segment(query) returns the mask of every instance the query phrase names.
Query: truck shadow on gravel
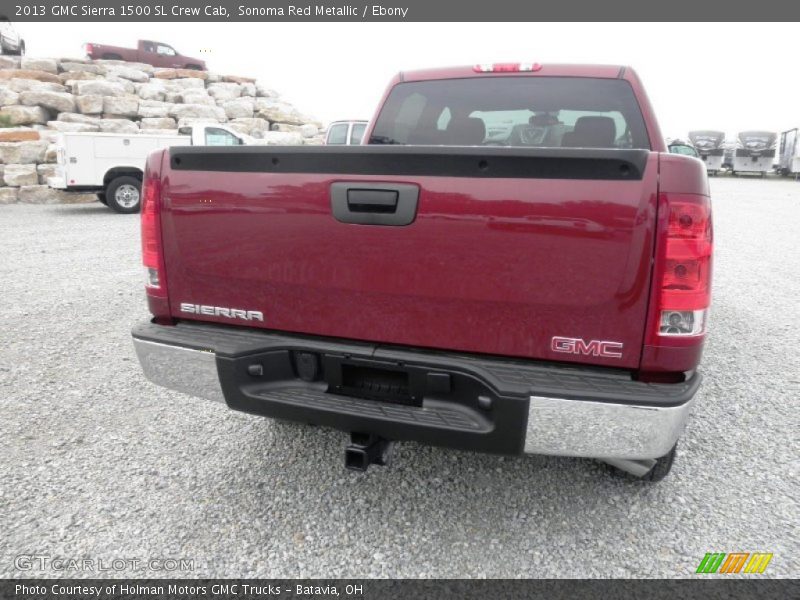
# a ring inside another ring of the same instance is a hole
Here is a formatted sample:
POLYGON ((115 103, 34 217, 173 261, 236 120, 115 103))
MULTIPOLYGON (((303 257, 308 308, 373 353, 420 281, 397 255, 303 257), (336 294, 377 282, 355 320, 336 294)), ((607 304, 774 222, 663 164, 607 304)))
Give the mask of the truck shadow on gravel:
POLYGON ((391 463, 387 466, 371 466, 365 473, 346 470, 344 464, 344 451, 349 439, 349 434, 329 428, 265 419, 263 423, 251 423, 248 432, 250 440, 243 445, 242 465, 244 469, 262 463, 265 470, 293 469, 295 484, 302 488, 303 479, 308 487, 336 494, 336 486, 357 486, 364 492, 380 495, 388 492, 412 499, 421 493, 442 495, 442 501, 457 502, 466 489, 484 488, 485 494, 501 491, 504 496, 517 496, 520 500, 529 499, 531 494, 543 497, 552 496, 562 502, 572 495, 585 505, 587 496, 600 489, 614 489, 633 495, 660 487, 624 475, 608 465, 591 459, 537 455, 511 456, 493 455, 429 446, 412 442, 399 442, 394 445, 391 463))

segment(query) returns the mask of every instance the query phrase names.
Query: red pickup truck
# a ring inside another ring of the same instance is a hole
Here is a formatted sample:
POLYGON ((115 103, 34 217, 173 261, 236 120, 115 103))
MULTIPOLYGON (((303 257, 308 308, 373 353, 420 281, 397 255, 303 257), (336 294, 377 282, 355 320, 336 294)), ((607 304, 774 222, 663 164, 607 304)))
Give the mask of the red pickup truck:
POLYGON ((88 58, 93 59, 124 60, 123 61, 146 63, 155 67, 170 68, 182 68, 198 70, 205 70, 206 66, 203 60, 182 55, 172 47, 164 43, 146 40, 139 40, 136 49, 91 43, 84 44, 84 49, 88 58))
POLYGON ((640 80, 630 67, 502 64, 402 73, 391 82, 361 146, 291 147, 172 148, 150 154, 144 178, 142 236, 147 298, 153 319, 133 329, 135 347, 146 377, 161 386, 224 402, 233 410, 333 427, 353 434, 344 456, 348 467, 358 469, 387 461, 392 440, 407 440, 476 451, 509 454, 533 453, 597 458, 641 478, 657 481, 667 475, 702 376, 698 372, 710 300, 712 233, 709 189, 702 161, 668 152, 640 80))

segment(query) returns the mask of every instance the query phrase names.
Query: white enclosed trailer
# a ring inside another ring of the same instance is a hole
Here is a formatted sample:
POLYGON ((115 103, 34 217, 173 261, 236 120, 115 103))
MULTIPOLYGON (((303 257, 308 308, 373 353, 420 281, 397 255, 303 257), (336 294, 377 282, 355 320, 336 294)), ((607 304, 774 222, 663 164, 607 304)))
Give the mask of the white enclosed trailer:
POLYGON ((707 172, 712 175, 716 175, 722 168, 724 156, 724 146, 725 136, 724 132, 707 130, 689 132, 689 139, 706 165, 707 172))
POLYGON ((777 136, 775 132, 761 131, 746 131, 738 133, 732 173, 760 173, 762 177, 766 176, 767 172, 772 170, 776 152, 775 148, 777 136))
POLYGON ((797 128, 780 133, 781 135, 779 164, 778 169, 780 173, 785 176, 794 175, 800 175, 800 141, 797 128))
POLYGON ((206 123, 182 129, 178 134, 59 133, 57 144, 57 161, 56 174, 48 179, 48 185, 53 188, 71 191, 96 191, 99 200, 119 213, 136 213, 140 207, 141 185, 146 158, 152 151, 171 146, 202 145, 241 145, 250 143, 250 138, 224 125, 213 123, 206 123))

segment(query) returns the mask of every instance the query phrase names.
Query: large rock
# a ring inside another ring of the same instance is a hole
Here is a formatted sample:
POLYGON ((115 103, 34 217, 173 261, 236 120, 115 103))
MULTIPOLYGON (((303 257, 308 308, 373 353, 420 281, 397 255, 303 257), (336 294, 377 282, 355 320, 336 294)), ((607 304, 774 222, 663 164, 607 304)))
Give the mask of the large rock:
POLYGON ((165 117, 169 116, 173 108, 178 105, 172 103, 156 101, 157 100, 143 100, 139 101, 138 114, 141 117, 165 117))
POLYGON ((139 129, 136 123, 127 119, 113 118, 103 119, 99 121, 100 131, 112 133, 137 133, 139 129))
POLYGON ((278 98, 279 94, 275 91, 269 88, 262 84, 258 83, 256 85, 256 94, 258 97, 273 98, 278 98))
POLYGON ((0 69, 15 69, 19 68, 20 62, 20 57, 14 56, 4 56, 0 55, 0 69))
POLYGON ((37 81, 46 82, 60 83, 60 80, 56 74, 40 70, 22 69, 7 69, 5 70, 0 70, 0 80, 11 79, 15 78, 37 80, 37 81))
POLYGON ((190 104, 200 104, 212 106, 216 106, 215 99, 208 95, 207 91, 203 89, 190 89, 182 92, 181 96, 183 103, 190 104))
POLYGON ((4 128, 0 130, 0 142, 10 142, 33 141, 39 140, 41 136, 39 131, 27 128, 4 128))
POLYGON ((258 139, 258 143, 264 145, 299 145, 303 144, 303 138, 298 132, 289 132, 263 131, 258 139))
POLYGON ((19 189, 14 187, 0 187, 0 205, 18 203, 18 197, 19 189))
POLYGON ((104 96, 96 94, 87 94, 85 95, 80 95, 75 97, 77 109, 80 113, 87 114, 99 114, 103 112, 104 102, 104 96))
POLYGON ((80 81, 76 82, 76 94, 81 95, 120 96, 126 94, 126 89, 124 85, 118 82, 102 80, 95 80, 93 81, 80 81))
POLYGON ((57 120, 48 122, 48 126, 59 132, 67 132, 71 133, 80 132, 97 132, 101 130, 98 124, 94 124, 75 122, 70 122, 57 120))
POLYGON ((241 96, 257 97, 257 92, 256 87, 254 83, 243 83, 241 86, 241 96))
POLYGON ((158 79, 165 79, 196 78, 196 79, 205 80, 208 76, 207 72, 203 71, 187 69, 160 69, 156 68, 154 76, 158 79))
POLYGON ((96 194, 88 193, 79 193, 53 189, 46 185, 31 185, 18 188, 18 202, 32 204, 74 204, 94 202, 98 200, 96 194))
POLYGON ((71 112, 75 110, 75 101, 73 95, 63 92, 41 91, 27 91, 20 94, 19 99, 21 104, 29 106, 40 106, 55 112, 71 112))
POLYGON ((182 96, 181 92, 176 92, 166 91, 164 97, 164 102, 172 104, 177 104, 182 103, 182 96))
POLYGON ((208 85, 208 93, 220 104, 236 98, 240 97, 242 89, 240 85, 236 83, 216 83, 208 85))
MULTIPOLYGON (((164 82, 165 89, 168 91, 179 92, 189 89, 205 89, 205 82, 199 79, 186 78, 182 79, 177 79, 164 82)), ((159 80, 151 80, 154 82, 159 80)))
POLYGON ((100 118, 92 116, 89 116, 85 114, 73 113, 60 113, 57 120, 60 121, 74 123, 80 123, 97 124, 100 118))
POLYGON ((31 185, 35 185, 39 183, 37 172, 35 164, 6 164, 4 168, 4 173, 3 177, 6 185, 16 187, 31 185))
POLYGON ((228 82, 240 84, 251 83, 255 83, 255 78, 246 77, 229 75, 225 75, 221 77, 223 82, 228 82))
POLYGON ((256 116, 264 118, 272 122, 286 123, 296 125, 301 125, 305 123, 304 117, 292 106, 286 103, 277 101, 267 98, 256 98, 256 116))
POLYGON ((107 76, 106 80, 112 83, 116 83, 122 86, 125 94, 135 94, 136 90, 135 87, 135 83, 129 80, 123 78, 117 77, 107 76))
POLYGON ((45 153, 47 148, 47 143, 42 141, 29 141, 25 142, 0 142, 0 162, 7 164, 24 164, 44 162, 45 153))
POLYGON ((150 78, 148 74, 144 71, 126 66, 115 66, 107 70, 107 76, 111 78, 115 77, 141 83, 147 82, 150 78))
POLYGON ((270 130, 270 123, 266 120, 262 118, 235 118, 228 124, 235 130, 248 135, 254 135, 257 131, 258 133, 270 130))
POLYGON ((140 124, 141 130, 173 130, 177 128, 177 124, 175 119, 167 117, 147 117, 141 119, 140 124))
POLYGON ((186 118, 193 118, 212 119, 220 121, 226 120, 225 112, 222 108, 214 106, 209 106, 197 104, 174 105, 168 115, 177 119, 186 118))
POLYGON ((165 97, 165 86, 154 83, 146 83, 136 86, 136 92, 141 99, 146 100, 152 100, 163 101, 165 97))
POLYGON ((301 134, 303 138, 311 138, 316 136, 319 134, 319 130, 316 125, 312 124, 296 125, 292 125, 284 123, 273 123, 269 129, 273 131, 286 132, 296 132, 301 134))
POLYGON ((46 58, 41 58, 21 57, 21 69, 40 71, 54 74, 58 73, 58 64, 55 60, 46 58))
POLYGON ((229 119, 240 118, 250 118, 253 116, 254 108, 254 99, 247 97, 249 98, 239 98, 227 101, 222 105, 226 115, 229 119))
POLYGON ((71 87, 75 87, 75 82, 82 80, 91 80, 102 79, 102 75, 95 74, 81 71, 67 71, 59 74, 59 78, 64 85, 71 87))
POLYGON ((63 61, 60 66, 62 71, 67 72, 82 72, 100 75, 104 74, 104 69, 97 65, 89 63, 85 63, 68 61, 63 61))
POLYGON ((128 117, 138 116, 139 99, 138 96, 108 96, 103 98, 103 112, 107 114, 111 114, 128 117))
POLYGON ((92 62, 105 72, 118 67, 124 67, 136 69, 150 74, 154 73, 155 69, 153 66, 145 63, 133 62, 109 59, 110 60, 99 59, 92 62))
POLYGON ((70 192, 53 189, 46 185, 29 185, 18 188, 18 202, 30 204, 69 204, 93 202, 97 200, 96 194, 70 192))
POLYGON ((67 87, 59 83, 47 82, 42 82, 35 80, 13 78, 9 80, 3 81, 3 85, 15 92, 20 93, 26 91, 46 91, 67 92, 67 87))
POLYGON ((49 118, 49 112, 40 106, 29 106, 16 105, 12 106, 6 106, 0 109, 0 121, 6 121, 7 124, 12 126, 19 125, 42 124, 46 123, 49 118))
POLYGON ((39 184, 47 184, 48 178, 55 176, 57 172, 57 166, 50 164, 40 164, 36 166, 36 170, 39 184))
POLYGON ((7 87, 0 87, 0 106, 14 105, 18 104, 19 98, 19 94, 11 89, 7 87))

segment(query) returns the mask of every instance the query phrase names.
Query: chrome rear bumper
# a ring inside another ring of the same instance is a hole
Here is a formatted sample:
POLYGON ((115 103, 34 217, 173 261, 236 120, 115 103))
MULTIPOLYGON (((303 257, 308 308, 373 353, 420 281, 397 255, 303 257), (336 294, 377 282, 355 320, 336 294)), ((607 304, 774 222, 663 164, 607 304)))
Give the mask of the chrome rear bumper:
MULTIPOLYGON (((527 427, 519 432, 525 439, 520 445, 525 453, 593 458, 601 459, 633 473, 643 475, 653 465, 653 459, 666 455, 675 444, 682 433, 694 401, 694 392, 699 384, 698 380, 685 401, 676 404, 659 406, 558 397, 558 394, 529 396, 527 427)), ((214 401, 225 402, 214 350, 153 341, 134 337, 135 349, 146 377, 157 385, 214 401)), ((330 396, 330 401, 336 407, 336 396, 330 396)), ((417 410, 425 412, 425 405, 417 410)))

